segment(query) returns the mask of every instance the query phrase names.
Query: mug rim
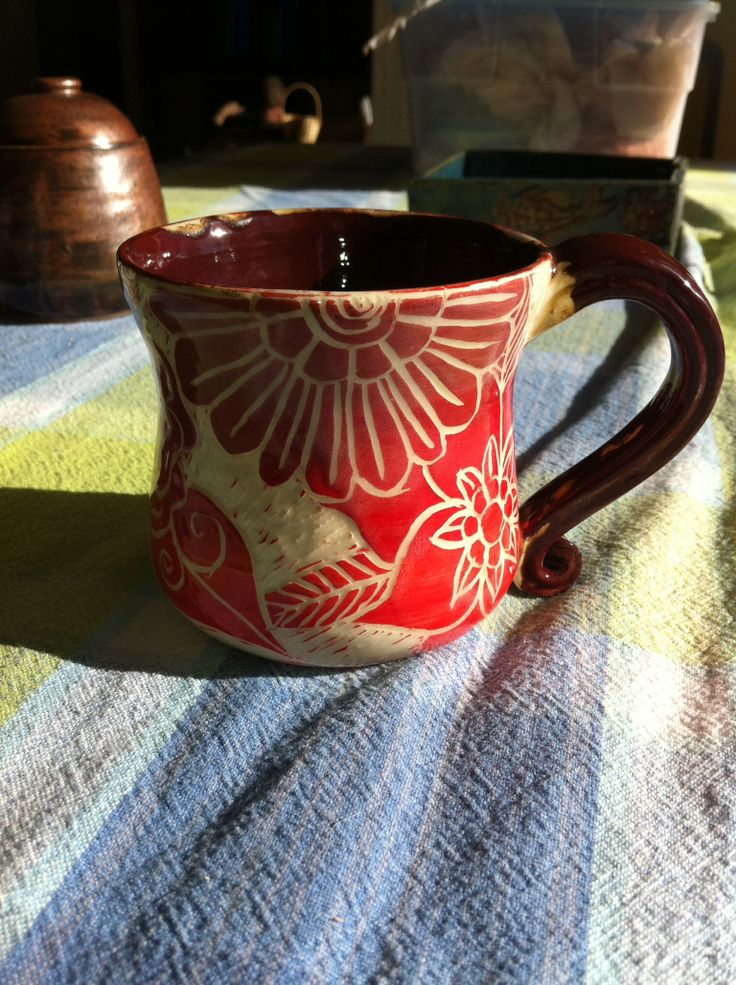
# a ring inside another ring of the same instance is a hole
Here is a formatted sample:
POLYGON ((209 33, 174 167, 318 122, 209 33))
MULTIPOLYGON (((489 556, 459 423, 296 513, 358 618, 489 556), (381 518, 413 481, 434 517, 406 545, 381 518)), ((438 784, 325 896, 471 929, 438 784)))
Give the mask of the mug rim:
POLYGON ((404 210, 386 210, 355 207, 298 207, 294 208, 246 210, 213 214, 177 220, 142 230, 121 243, 116 252, 117 267, 132 270, 136 275, 181 288, 210 293, 215 292, 231 297, 247 296, 256 293, 271 296, 329 297, 344 298, 357 295, 362 297, 403 295, 448 289, 457 290, 479 288, 528 273, 552 257, 552 249, 537 238, 518 230, 485 220, 447 214, 404 210), (216 222, 236 228, 248 224, 252 219, 262 216, 288 216, 301 214, 322 215, 350 215, 373 216, 397 221, 410 217, 420 217, 435 220, 449 226, 458 224, 494 229, 507 240, 520 244, 530 244, 537 247, 537 255, 533 261, 487 277, 439 283, 429 281, 421 286, 370 289, 326 289, 256 286, 231 286, 179 277, 146 268, 132 257, 132 250, 147 238, 164 231, 181 234, 193 238, 204 234, 209 226, 216 222))

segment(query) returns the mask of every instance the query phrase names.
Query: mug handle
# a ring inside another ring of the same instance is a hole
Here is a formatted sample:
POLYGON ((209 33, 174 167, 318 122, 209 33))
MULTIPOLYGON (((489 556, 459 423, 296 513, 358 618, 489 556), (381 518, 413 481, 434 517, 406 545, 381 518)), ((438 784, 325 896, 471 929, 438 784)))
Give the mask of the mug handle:
POLYGON ((593 453, 536 492, 521 506, 519 519, 524 543, 514 583, 524 592, 538 596, 552 596, 567 590, 577 579, 583 565, 579 549, 562 535, 657 471, 689 442, 710 414, 722 383, 725 359, 723 337, 716 316, 698 283, 678 261, 655 245, 626 234, 602 233, 573 237, 552 250, 553 270, 547 309, 532 338, 590 304, 607 299, 629 299, 645 304, 663 321, 670 340, 671 360, 667 375, 654 397, 630 423, 593 453))

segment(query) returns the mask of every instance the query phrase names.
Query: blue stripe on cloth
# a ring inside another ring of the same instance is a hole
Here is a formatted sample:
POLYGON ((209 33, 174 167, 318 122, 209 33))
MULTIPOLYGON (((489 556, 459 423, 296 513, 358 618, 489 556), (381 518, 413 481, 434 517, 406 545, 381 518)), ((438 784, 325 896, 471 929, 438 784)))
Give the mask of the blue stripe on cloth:
POLYGON ((184 620, 153 586, 129 596, 75 654, 74 660, 67 660, 28 697, 4 726, 0 757, 0 790, 13 786, 13 797, 0 813, 0 910, 7 921, 0 923, 0 961, 27 932, 111 813, 147 769, 152 758, 170 739, 180 717, 193 705, 207 678, 219 667, 229 651, 184 620), (130 639, 140 639, 136 653, 147 673, 129 673, 116 669, 129 664, 130 639), (156 673, 154 668, 179 667, 180 674, 156 673), (72 807, 74 798, 81 798, 81 807, 72 807), (22 842, 16 841, 18 831, 25 832, 22 842))
POLYGON ((110 320, 85 322, 69 324, 7 325, 0 326, 2 334, 2 345, 0 349, 0 396, 10 393, 83 356, 103 344, 131 331, 133 324, 132 316, 127 314, 110 320))
POLYGON ((600 732, 599 694, 606 645, 581 633, 567 633, 568 661, 547 658, 551 629, 517 634, 503 644, 479 631, 422 659, 337 675, 282 669, 235 654, 202 694, 135 788, 111 815, 26 937, 12 952, 0 975, 9 984, 175 981, 287 983, 385 980, 442 983, 452 980, 582 981, 600 732))
MULTIPOLYGON (((180 928, 172 945, 203 933, 216 951, 237 960, 247 936, 242 928, 260 924, 259 897, 267 897, 272 882, 275 912, 286 915, 303 854, 331 834, 350 846, 353 834, 343 822, 353 814, 353 826, 362 822, 363 812, 339 801, 350 788, 344 783, 352 758, 359 754, 367 772, 361 790, 378 781, 386 747, 399 723, 438 742, 440 729, 428 729, 424 714, 419 722, 406 721, 415 673, 428 674, 433 663, 407 663, 350 674, 326 675, 295 671, 285 673, 256 660, 245 677, 213 683, 164 759, 155 764, 123 808, 113 816, 93 849, 42 916, 25 944, 17 949, 4 971, 10 981, 25 981, 15 974, 33 967, 33 981, 118 981, 121 951, 130 946, 136 981, 144 981, 146 967, 166 965, 175 975, 186 955, 153 953, 173 922, 180 928), (54 946, 55 930, 62 922, 70 928, 70 938, 60 950, 54 946), (135 928, 144 926, 153 951, 135 942, 135 928), (110 966, 99 957, 115 947, 119 951, 110 966), (307 809, 308 821, 298 829, 293 819, 307 809), (192 815, 193 803, 202 805, 202 812, 192 815), (278 872, 282 872, 283 888, 279 891, 278 872), (197 897, 205 889, 208 903, 197 897)), ((202 952, 194 947, 185 959, 197 963, 202 952)), ((243 666, 244 658, 235 656, 233 666, 243 666)))
POLYGON ((529 633, 521 631, 500 645, 464 710, 440 770, 438 784, 419 855, 414 858, 400 913, 394 915, 394 928, 383 941, 378 980, 437 983, 449 982, 572 983, 584 981, 589 899, 601 741, 602 710, 595 701, 605 673, 606 642, 577 633, 548 629, 529 633), (558 643, 567 645, 568 661, 559 660, 558 643))

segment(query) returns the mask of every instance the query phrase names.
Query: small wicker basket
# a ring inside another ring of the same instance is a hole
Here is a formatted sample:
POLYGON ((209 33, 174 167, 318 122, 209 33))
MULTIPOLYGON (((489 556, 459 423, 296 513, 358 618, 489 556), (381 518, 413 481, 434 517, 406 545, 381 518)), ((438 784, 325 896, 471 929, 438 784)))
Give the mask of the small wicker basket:
POLYGON ((317 142, 322 126, 322 102, 318 92, 311 84, 304 82, 298 82, 288 86, 284 93, 284 110, 288 98, 294 91, 305 90, 310 94, 313 100, 315 109, 314 114, 300 114, 284 112, 282 119, 282 127, 287 140, 304 144, 313 144, 317 142))

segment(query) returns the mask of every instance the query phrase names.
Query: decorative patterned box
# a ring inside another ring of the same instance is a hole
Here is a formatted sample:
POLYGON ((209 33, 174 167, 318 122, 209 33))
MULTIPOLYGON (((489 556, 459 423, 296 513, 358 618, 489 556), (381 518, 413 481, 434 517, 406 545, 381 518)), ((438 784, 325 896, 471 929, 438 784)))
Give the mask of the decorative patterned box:
POLYGON ((553 245, 571 236, 587 232, 616 231, 634 234, 674 252, 681 222, 684 179, 688 163, 680 157, 672 160, 505 151, 470 151, 453 158, 423 177, 412 179, 409 190, 409 203, 412 210, 483 219, 523 231, 553 245))

